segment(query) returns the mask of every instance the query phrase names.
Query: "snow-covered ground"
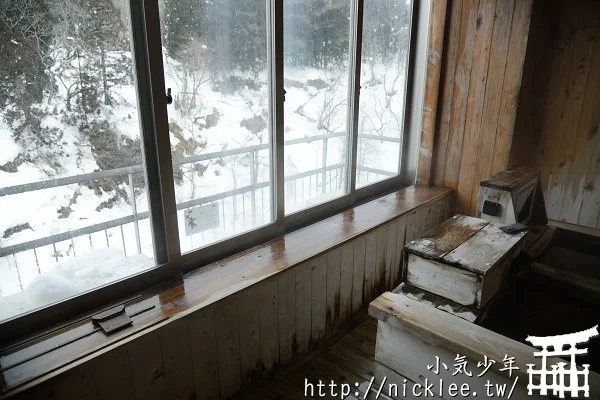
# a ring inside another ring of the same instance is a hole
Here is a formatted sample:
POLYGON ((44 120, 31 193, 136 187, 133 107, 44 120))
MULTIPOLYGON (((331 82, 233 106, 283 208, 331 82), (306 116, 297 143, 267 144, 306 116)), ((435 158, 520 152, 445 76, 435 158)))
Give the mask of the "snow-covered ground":
MULTIPOLYGON (((47 245, 0 258, 0 320, 77 294, 153 267, 152 233, 148 218, 139 221, 139 240, 133 222, 51 245, 47 245), (138 239, 142 254, 138 254, 138 239)), ((327 185, 321 186, 321 170, 324 158, 326 166, 346 163, 348 71, 286 68, 285 139, 291 140, 342 132, 344 136, 327 139, 327 154, 323 157, 324 142, 320 139, 285 147, 286 176, 316 170, 313 175, 286 183, 286 209, 290 213, 344 194, 345 168, 334 169, 326 174, 327 185)), ((229 92, 219 90, 213 82, 199 72, 184 71, 181 64, 165 56, 165 78, 167 87, 173 87, 176 103, 168 109, 171 128, 171 142, 174 159, 199 154, 213 153, 252 146, 269 144, 268 124, 269 88, 266 72, 256 74, 237 72, 238 78, 253 83, 229 92)), ((118 188, 128 195, 115 197, 115 191, 98 191, 80 183, 0 197, 0 248, 14 245, 132 215, 132 206, 128 184, 122 183, 118 188), (69 208, 68 216, 59 212, 63 207, 69 208), (109 207, 98 207, 104 202, 112 202, 109 207)), ((271 165, 268 149, 257 151, 255 160, 256 184, 266 183, 262 189, 218 200, 220 226, 191 236, 185 236, 183 210, 178 211, 182 252, 190 251, 270 222, 271 213, 269 177, 271 165)), ((363 70, 363 80, 377 74, 382 80, 363 85, 361 96, 360 133, 385 137, 402 138, 397 119, 403 109, 404 65, 376 65, 363 70)), ((175 167, 177 203, 219 194, 252 185, 252 164, 249 152, 175 167)), ((43 122, 47 127, 59 127, 63 132, 60 169, 53 169, 43 163, 21 163, 15 172, 0 171, 0 188, 62 177, 75 176, 99 170, 95 157, 80 130, 49 114, 43 122)), ((117 104, 102 107, 102 112, 109 120, 114 131, 130 139, 140 139, 135 86, 130 84, 113 88, 120 100, 117 104)), ((359 165, 396 173, 398 167, 399 145, 383 140, 361 139, 359 143, 359 165)), ((0 166, 10 162, 28 150, 15 140, 0 110, 0 166)), ((138 214, 148 210, 146 189, 137 185, 135 199, 138 214)), ((386 176, 361 173, 358 180, 359 187, 386 176)), ((59 109, 64 106, 60 94, 43 107, 59 109)))

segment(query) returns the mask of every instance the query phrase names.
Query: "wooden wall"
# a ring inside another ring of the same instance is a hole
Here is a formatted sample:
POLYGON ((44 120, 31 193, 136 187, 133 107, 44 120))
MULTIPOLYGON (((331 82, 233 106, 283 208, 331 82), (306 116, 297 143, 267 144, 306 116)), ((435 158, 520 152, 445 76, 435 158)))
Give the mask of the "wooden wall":
POLYGON ((434 185, 457 189, 457 212, 474 215, 478 196, 479 182, 506 168, 509 164, 512 139, 527 43, 533 0, 452 0, 447 3, 446 27, 434 143, 434 153, 432 171, 434 185))
POLYGON ((454 209, 452 191, 415 208, 408 213, 384 223, 320 255, 229 296, 217 302, 121 344, 114 345, 100 356, 91 357, 81 364, 22 393, 20 397, 30 399, 111 399, 221 399, 230 397, 242 388, 273 376, 279 367, 296 360, 347 326, 352 316, 367 308, 369 302, 384 291, 394 288, 401 279, 401 250, 403 245, 449 217, 454 209))
POLYGON ((532 18, 530 46, 528 50, 510 163, 533 166, 539 168, 549 218, 592 228, 600 228, 600 138, 598 134, 600 115, 600 2, 593 0, 536 0, 532 18))

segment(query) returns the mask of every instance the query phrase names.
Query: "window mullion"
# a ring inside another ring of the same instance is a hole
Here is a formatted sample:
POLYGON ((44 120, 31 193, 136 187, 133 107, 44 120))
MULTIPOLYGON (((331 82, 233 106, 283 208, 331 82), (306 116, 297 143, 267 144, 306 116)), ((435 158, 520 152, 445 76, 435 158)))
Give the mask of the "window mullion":
POLYGON ((348 103, 348 119, 347 123, 349 135, 349 140, 348 149, 350 149, 350 156, 348 160, 347 176, 348 190, 350 197, 350 204, 354 204, 355 200, 356 179, 357 175, 356 171, 358 167, 357 163, 358 129, 359 107, 361 65, 363 16, 364 0, 353 0, 351 15, 350 50, 350 55, 351 59, 350 68, 348 103))
POLYGON ((143 152, 145 160, 151 222, 155 244, 155 258, 157 265, 168 264, 170 276, 181 275, 181 253, 179 243, 176 203, 173 180, 173 173, 166 105, 166 97, 162 56, 161 33, 157 0, 130 0, 134 56, 136 61, 136 73, 141 125, 143 133, 143 152))
POLYGON ((284 233, 285 205, 284 163, 284 76, 283 39, 284 35, 283 20, 283 0, 267 0, 269 12, 267 24, 270 29, 268 48, 269 67, 271 71, 270 76, 271 95, 270 99, 271 125, 270 131, 273 135, 271 148, 272 166, 272 180, 273 206, 274 220, 279 234, 284 233))

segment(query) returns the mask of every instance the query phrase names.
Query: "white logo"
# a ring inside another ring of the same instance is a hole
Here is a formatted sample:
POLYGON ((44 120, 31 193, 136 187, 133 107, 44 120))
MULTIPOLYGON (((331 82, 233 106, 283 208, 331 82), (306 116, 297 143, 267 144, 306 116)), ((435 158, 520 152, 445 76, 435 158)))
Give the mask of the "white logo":
POLYGON ((586 344, 590 339, 599 335, 598 324, 590 329, 570 334, 542 337, 527 336, 526 340, 536 347, 541 347, 542 351, 534 352, 534 356, 542 358, 541 367, 538 371, 534 369, 535 364, 527 364, 529 377, 528 394, 532 396, 533 390, 539 390, 540 395, 547 395, 549 390, 552 390, 552 394, 564 398, 565 392, 570 392, 571 397, 577 397, 582 390, 585 397, 589 397, 589 384, 588 380, 589 370, 589 364, 583 364, 580 370, 575 361, 576 355, 587 354, 588 349, 577 349, 576 344, 586 344), (568 364, 559 360, 547 360, 548 356, 570 356, 570 364, 568 369, 564 367, 568 364), (550 366, 551 370, 547 370, 547 361, 560 361, 550 366), (534 383, 534 375, 540 378, 535 380, 538 385, 534 383))

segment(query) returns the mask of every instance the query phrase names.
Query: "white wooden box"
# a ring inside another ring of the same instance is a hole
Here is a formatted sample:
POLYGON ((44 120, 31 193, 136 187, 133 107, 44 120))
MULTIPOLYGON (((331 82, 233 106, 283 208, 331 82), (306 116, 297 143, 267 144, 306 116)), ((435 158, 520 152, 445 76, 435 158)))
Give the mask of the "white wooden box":
POLYGON ((480 190, 476 216, 502 225, 506 225, 518 222, 526 224, 531 218, 534 204, 536 199, 539 177, 539 171, 533 168, 521 167, 514 167, 503 171, 480 183, 480 190), (491 202, 499 205, 499 209, 496 215, 486 214, 483 209, 485 201, 491 202))
POLYGON ((477 309, 482 309, 501 287, 514 255, 526 233, 506 234, 499 229, 500 225, 482 219, 460 215, 456 215, 405 246, 405 279, 408 284, 451 300, 459 304, 477 309))

